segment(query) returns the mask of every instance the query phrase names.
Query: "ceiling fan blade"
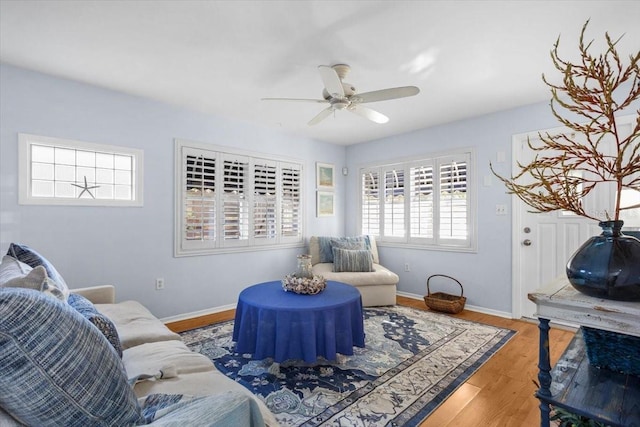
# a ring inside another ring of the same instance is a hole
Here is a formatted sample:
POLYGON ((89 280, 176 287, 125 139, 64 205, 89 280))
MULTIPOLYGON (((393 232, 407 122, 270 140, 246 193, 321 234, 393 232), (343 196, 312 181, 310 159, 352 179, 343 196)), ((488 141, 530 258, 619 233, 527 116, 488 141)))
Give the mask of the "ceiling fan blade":
POLYGON ((333 107, 329 107, 323 110, 307 123, 310 126, 317 124, 329 116, 333 111, 333 107))
POLYGON ((386 123, 390 120, 388 117, 370 108, 355 104, 356 105, 352 104, 347 110, 350 111, 367 119, 380 124, 386 123))
POLYGON ((381 101, 407 97, 417 95, 420 91, 418 87, 412 86, 402 87, 392 88, 368 92, 357 94, 351 97, 351 101, 354 102, 364 103, 381 101))
POLYGON ((261 98, 261 100, 266 101, 285 101, 304 102, 325 103, 329 102, 327 101, 329 100, 321 99, 323 100, 317 99, 308 99, 288 98, 261 98))
POLYGON ((336 72, 332 67, 320 65, 318 68, 324 85, 326 90, 332 97, 336 97, 341 98, 345 95, 341 80, 336 72))

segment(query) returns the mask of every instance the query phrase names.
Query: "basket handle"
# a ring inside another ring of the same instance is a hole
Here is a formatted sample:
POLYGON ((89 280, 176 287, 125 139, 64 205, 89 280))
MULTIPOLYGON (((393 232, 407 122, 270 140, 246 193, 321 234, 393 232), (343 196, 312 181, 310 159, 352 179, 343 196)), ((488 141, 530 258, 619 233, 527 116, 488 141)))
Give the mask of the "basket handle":
POLYGON ((429 276, 427 279, 427 294, 429 295, 431 294, 429 286, 429 281, 434 277, 444 277, 450 279, 454 281, 460 286, 461 290, 461 298, 463 295, 463 287, 461 283, 456 279, 450 276, 445 275, 441 274, 436 274, 429 276))

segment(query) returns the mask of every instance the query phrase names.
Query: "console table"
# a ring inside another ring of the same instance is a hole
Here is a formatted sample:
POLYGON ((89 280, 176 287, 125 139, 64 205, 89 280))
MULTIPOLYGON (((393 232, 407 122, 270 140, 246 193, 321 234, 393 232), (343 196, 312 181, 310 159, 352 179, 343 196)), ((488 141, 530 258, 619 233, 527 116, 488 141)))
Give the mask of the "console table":
POLYGON ((254 359, 272 358, 278 363, 291 359, 302 359, 306 362, 314 363, 320 355, 328 360, 337 360, 337 354, 352 355, 354 346, 364 347, 365 343, 362 302, 360 292, 354 287, 340 282, 328 281, 324 291, 316 295, 302 295, 283 291, 281 281, 273 281, 250 286, 240 293, 236 310, 233 334, 237 352, 251 354, 254 359))
POLYGON ((640 377, 618 373, 604 369, 599 369, 589 364, 581 332, 578 332, 554 368, 551 369, 549 353, 549 321, 562 322, 635 336, 640 336, 640 302, 623 302, 590 297, 579 292, 570 285, 567 278, 563 276, 556 279, 542 289, 528 295, 528 298, 536 304, 540 335, 539 362, 538 366, 540 387, 535 396, 540 400, 541 427, 549 427, 550 405, 556 406, 614 427, 640 426, 640 377))

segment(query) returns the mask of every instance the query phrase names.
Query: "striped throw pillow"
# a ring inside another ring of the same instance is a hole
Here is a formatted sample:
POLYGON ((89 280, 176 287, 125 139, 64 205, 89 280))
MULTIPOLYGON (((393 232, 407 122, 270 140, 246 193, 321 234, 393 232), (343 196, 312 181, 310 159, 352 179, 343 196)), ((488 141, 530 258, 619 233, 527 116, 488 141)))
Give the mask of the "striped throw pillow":
POLYGON ((373 271, 372 258, 371 252, 366 249, 354 250, 342 249, 334 247, 333 252, 333 272, 369 272, 373 271))

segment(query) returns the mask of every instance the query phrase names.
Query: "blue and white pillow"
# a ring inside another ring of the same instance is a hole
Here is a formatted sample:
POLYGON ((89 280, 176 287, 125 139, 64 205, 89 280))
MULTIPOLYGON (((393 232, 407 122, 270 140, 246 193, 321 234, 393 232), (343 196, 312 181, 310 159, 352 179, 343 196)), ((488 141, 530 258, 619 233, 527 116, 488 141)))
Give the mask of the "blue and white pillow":
POLYGON ((27 246, 13 243, 11 243, 7 255, 8 255, 34 268, 41 265, 45 268, 48 277, 56 283, 56 287, 63 293, 65 299, 69 296, 69 289, 65 281, 52 264, 44 257, 34 250, 27 246))
POLYGON ((334 257, 333 262, 333 272, 373 272, 373 267, 372 256, 370 251, 366 249, 355 250, 341 249, 334 246, 333 253, 334 257))
POLYGON ((69 426, 110 425, 125 426, 145 423, 135 395, 128 381, 122 362, 105 338, 79 313, 67 304, 30 289, 0 288, 0 352, 2 359, 0 366, 0 406, 22 424, 42 426, 69 426))
POLYGON ((320 252, 320 263, 331 263, 334 261, 333 250, 334 245, 345 245, 353 248, 366 249, 364 236, 356 236, 354 237, 318 237, 318 240, 320 252))
POLYGON ((0 265, 0 287, 8 287, 32 289, 42 292, 50 296, 65 301, 65 294, 58 288, 56 283, 48 277, 46 271, 43 266, 38 266, 33 268, 5 254, 0 265))
POLYGON ((105 337, 110 343, 120 358, 122 358, 122 347, 117 330, 117 329, 111 320, 97 310, 91 301, 79 294, 71 293, 67 301, 69 305, 77 311, 97 328, 105 337))

